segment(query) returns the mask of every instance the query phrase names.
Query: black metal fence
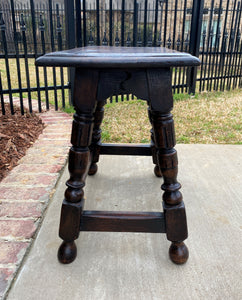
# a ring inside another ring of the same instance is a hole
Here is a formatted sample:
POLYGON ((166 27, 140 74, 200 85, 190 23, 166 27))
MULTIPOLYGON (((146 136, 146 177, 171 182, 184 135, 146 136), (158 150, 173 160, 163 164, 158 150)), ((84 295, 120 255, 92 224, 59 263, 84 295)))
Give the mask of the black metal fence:
POLYGON ((50 97, 57 110, 59 105, 65 106, 65 89, 69 89, 68 81, 64 77, 64 70, 56 68, 41 68, 35 67, 34 62, 37 57, 47 52, 65 49, 65 36, 62 25, 64 21, 64 5, 54 4, 50 1, 47 3, 35 5, 33 0, 26 4, 16 4, 16 1, 11 0, 0 4, 0 29, 1 33, 0 44, 0 93, 2 110, 4 114, 4 95, 8 95, 11 111, 14 112, 13 101, 13 95, 18 93, 20 101, 20 107, 23 114, 24 112, 24 98, 28 98, 28 104, 30 112, 32 112, 32 97, 37 98, 38 102, 39 111, 41 111, 44 101, 47 109, 49 108, 50 97))
POLYGON ((27 99, 30 111, 32 111, 32 98, 38 98, 39 112, 43 106, 49 108, 50 103, 54 104, 56 109, 64 107, 67 99, 71 100, 71 91, 73 79, 73 71, 60 68, 45 68, 35 67, 34 60, 39 56, 47 52, 78 46, 95 45, 129 46, 166 47, 190 53, 199 57, 202 63, 200 68, 174 68, 173 73, 173 90, 178 93, 210 90, 221 90, 242 87, 242 47, 241 32, 242 28, 241 15, 241 2, 237 0, 113 0, 59 0, 53 1, 15 0, 0 0, 0 92, 1 106, 3 114, 6 103, 4 95, 9 96, 9 102, 12 113, 14 112, 13 101, 13 95, 18 95, 22 112, 24 112, 24 99, 27 99))

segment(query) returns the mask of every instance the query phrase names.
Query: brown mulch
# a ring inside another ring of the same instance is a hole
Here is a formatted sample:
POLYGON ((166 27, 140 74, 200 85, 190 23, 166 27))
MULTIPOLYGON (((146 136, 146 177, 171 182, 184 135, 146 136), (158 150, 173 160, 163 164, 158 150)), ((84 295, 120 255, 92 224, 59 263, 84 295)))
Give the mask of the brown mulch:
POLYGON ((6 113, 7 114, 3 115, 0 109, 0 181, 5 177, 6 177, 10 170, 17 165, 18 160, 24 156, 27 150, 35 141, 43 130, 45 126, 40 118, 35 114, 25 113, 25 115, 21 115, 20 109, 15 107, 15 114, 12 116, 8 107, 6 107, 6 113))

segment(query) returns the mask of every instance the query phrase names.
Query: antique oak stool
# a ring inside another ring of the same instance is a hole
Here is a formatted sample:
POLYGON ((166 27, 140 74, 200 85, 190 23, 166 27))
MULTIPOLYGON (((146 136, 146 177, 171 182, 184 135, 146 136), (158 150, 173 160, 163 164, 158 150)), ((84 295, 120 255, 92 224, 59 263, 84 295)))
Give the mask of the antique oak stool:
POLYGON ((181 264, 186 262, 188 258, 188 250, 183 241, 187 238, 187 229, 185 209, 180 190, 181 186, 177 181, 178 164, 175 143, 174 124, 171 112, 173 105, 171 78, 171 67, 196 66, 200 64, 199 59, 188 54, 158 47, 154 48, 143 47, 139 48, 113 47, 102 47, 86 47, 47 54, 37 59, 36 64, 42 66, 75 67, 74 104, 75 111, 73 123, 71 140, 72 146, 69 153, 69 166, 70 178, 66 184, 65 198, 63 202, 61 214, 59 235, 63 240, 58 252, 59 261, 63 263, 70 263, 76 258, 77 250, 74 240, 78 238, 80 231, 142 232, 166 233, 168 240, 172 242, 169 251, 170 258, 174 263, 181 264), (91 211, 84 210, 84 187, 87 174, 92 175, 97 172, 97 163, 101 154, 130 155, 152 155, 155 166, 155 174, 159 177, 163 176, 164 182, 161 187, 163 191, 163 212, 135 212, 91 211), (152 127, 150 145, 134 145, 102 144, 100 128, 104 113, 104 103, 109 96, 123 94, 133 94, 139 98, 147 101, 149 117, 152 127))

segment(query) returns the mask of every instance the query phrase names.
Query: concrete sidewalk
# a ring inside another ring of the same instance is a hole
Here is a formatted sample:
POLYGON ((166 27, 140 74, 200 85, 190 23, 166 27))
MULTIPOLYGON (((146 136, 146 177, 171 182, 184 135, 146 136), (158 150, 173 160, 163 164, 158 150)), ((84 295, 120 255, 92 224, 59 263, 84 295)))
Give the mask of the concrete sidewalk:
MULTIPOLYGON (((187 211, 189 231, 189 238, 186 242, 190 251, 190 257, 186 265, 178 266, 171 263, 168 258, 169 243, 164 234, 118 233, 81 233, 77 242, 78 252, 77 258, 71 265, 62 265, 58 263, 56 255, 58 247, 61 241, 58 237, 59 214, 65 187, 64 183, 68 176, 66 168, 60 180, 38 235, 8 295, 8 300, 88 299, 94 300, 107 299, 193 299, 242 299, 242 287, 241 282, 242 266, 241 247, 242 249, 241 232, 242 186, 241 182, 242 172, 242 147, 229 145, 177 145, 179 161, 179 180, 182 184, 182 191, 187 211)), ((153 176, 153 166, 150 157, 102 156, 99 165, 99 172, 93 177, 88 178, 85 190, 86 202, 85 209, 106 210, 119 210, 152 211, 161 210, 161 180, 153 176)))

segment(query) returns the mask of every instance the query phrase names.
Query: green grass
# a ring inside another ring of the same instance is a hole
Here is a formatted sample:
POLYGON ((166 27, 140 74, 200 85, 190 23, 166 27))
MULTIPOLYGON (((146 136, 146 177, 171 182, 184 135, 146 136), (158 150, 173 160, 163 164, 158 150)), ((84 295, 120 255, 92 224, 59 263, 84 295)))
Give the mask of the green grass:
MULTIPOLYGON (((229 144, 241 144, 242 138, 242 94, 240 89, 227 92, 207 92, 193 95, 179 94, 174 94, 174 108, 172 112, 174 117, 177 143, 206 143, 229 144)), ((105 116, 102 127, 105 133, 102 139, 106 142, 124 142, 145 143, 150 140, 150 125, 147 114, 147 108, 146 101, 138 100, 130 100, 130 101, 114 103, 106 105, 105 110, 105 116)))

